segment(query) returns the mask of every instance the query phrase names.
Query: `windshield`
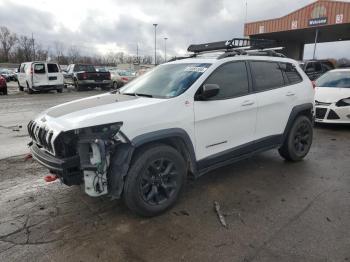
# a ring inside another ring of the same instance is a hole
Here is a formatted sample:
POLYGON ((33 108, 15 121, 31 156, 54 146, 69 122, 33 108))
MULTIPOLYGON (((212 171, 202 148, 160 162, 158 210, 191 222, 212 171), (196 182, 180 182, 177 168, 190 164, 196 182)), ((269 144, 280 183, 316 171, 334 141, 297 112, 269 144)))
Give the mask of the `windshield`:
POLYGON ((329 72, 320 77, 316 82, 316 86, 319 87, 323 87, 346 88, 350 88, 350 71, 332 71, 334 72, 329 72))
POLYGON ((126 94, 144 95, 152 97, 163 98, 170 98, 178 96, 185 92, 209 67, 212 64, 206 64, 193 63, 189 64, 171 64, 161 65, 157 67, 153 70, 131 82, 121 89, 121 93, 126 94))

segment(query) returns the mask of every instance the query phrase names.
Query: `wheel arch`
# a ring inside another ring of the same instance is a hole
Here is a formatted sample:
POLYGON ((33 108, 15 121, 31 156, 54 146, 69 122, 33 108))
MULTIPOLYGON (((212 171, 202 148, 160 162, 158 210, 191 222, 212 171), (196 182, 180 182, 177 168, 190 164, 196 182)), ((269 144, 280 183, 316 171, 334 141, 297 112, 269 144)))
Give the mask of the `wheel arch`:
POLYGON ((134 148, 134 153, 141 148, 154 144, 159 143, 168 145, 174 148, 179 151, 184 158, 188 165, 189 170, 193 175, 197 175, 197 170, 195 152, 193 144, 188 134, 185 130, 178 128, 169 129, 161 130, 140 135, 134 138, 131 143, 134 148))
POLYGON ((153 144, 165 144, 174 148, 180 152, 187 164, 189 171, 195 176, 197 176, 197 171, 195 153, 192 142, 187 132, 182 129, 167 129, 144 134, 143 134, 132 139, 132 140, 117 146, 111 157, 111 164, 109 174, 109 183, 110 195, 114 198, 119 199, 123 193, 125 178, 129 170, 130 166, 138 152, 142 149, 153 144))

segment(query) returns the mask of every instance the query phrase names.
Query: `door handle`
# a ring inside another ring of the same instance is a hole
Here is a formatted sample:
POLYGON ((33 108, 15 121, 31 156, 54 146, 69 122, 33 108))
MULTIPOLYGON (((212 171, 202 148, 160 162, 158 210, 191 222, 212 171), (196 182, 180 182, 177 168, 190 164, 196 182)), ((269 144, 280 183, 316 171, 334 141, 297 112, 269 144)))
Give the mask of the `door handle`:
POLYGON ((295 96, 295 93, 289 92, 285 95, 289 97, 295 96))
POLYGON ((254 101, 247 101, 243 102, 241 106, 246 107, 244 106, 249 106, 254 105, 254 101))

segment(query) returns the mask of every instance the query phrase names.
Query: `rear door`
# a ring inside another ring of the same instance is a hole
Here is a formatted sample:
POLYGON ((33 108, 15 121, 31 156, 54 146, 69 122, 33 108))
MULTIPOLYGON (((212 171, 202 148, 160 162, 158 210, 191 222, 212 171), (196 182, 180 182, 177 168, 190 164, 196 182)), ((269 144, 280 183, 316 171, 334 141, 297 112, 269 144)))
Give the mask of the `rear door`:
POLYGON ((283 73, 280 65, 278 62, 266 61, 251 61, 250 65, 253 81, 253 88, 256 96, 258 107, 257 111, 256 132, 255 138, 258 143, 278 143, 278 140, 283 133, 290 115, 291 111, 296 99, 296 94, 293 85, 286 85, 283 73))
POLYGON ((194 101, 195 121, 196 153, 198 160, 210 159, 202 165, 211 165, 216 162, 228 160, 236 154, 240 146, 248 144, 254 140, 254 136, 257 108, 255 94, 251 94, 249 77, 245 61, 238 61, 224 64, 218 67, 207 79, 203 84, 216 84, 220 86, 220 91, 218 95, 206 101, 194 101))
POLYGON ((47 63, 48 81, 50 86, 51 85, 63 85, 63 74, 62 74, 60 69, 58 65, 59 64, 53 63, 47 63))
POLYGON ((33 86, 43 86, 48 85, 48 80, 46 64, 44 63, 35 63, 31 66, 33 66, 33 86))

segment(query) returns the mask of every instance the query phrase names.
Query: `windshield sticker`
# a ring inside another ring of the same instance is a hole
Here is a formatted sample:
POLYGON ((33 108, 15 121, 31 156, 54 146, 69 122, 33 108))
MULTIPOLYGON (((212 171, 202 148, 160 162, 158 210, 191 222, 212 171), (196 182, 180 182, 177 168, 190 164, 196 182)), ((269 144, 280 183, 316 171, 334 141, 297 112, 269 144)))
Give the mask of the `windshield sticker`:
POLYGON ((185 72, 194 72, 203 73, 208 69, 205 67, 194 67, 190 66, 185 68, 185 72))

